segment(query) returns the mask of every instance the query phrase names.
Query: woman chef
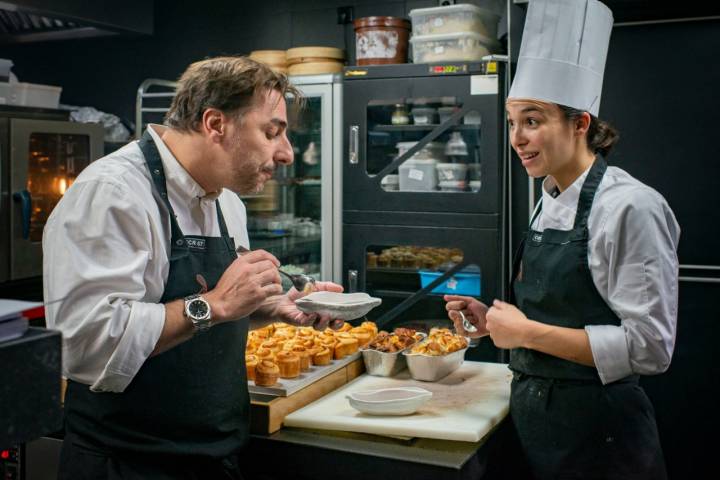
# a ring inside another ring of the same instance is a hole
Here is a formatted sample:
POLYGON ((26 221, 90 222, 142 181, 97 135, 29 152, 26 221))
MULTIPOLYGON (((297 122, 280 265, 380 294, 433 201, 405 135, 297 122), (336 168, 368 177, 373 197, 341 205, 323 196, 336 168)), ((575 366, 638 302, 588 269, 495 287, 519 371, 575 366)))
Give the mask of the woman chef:
POLYGON ((613 21, 611 10, 596 0, 532 0, 528 8, 517 71, 506 106, 511 143, 530 177, 544 177, 542 198, 532 218, 529 231, 516 256, 511 304, 496 300, 490 308, 470 297, 446 296, 446 307, 458 331, 474 337, 489 334, 497 347, 510 349, 510 367, 513 372, 510 409, 513 424, 533 474, 538 478, 613 478, 654 479, 667 478, 652 406, 638 383, 638 376, 662 373, 669 367, 675 339, 678 289, 677 247, 680 229, 664 197, 617 167, 608 167, 604 159, 616 140, 614 129, 597 119, 605 60, 613 21), (467 334, 457 310, 461 311, 478 332, 467 334))

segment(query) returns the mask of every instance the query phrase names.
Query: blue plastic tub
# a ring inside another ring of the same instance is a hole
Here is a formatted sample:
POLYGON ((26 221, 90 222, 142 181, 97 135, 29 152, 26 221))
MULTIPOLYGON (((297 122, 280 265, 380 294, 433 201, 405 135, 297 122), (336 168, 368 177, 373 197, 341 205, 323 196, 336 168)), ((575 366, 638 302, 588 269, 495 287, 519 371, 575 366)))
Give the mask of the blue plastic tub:
MULTIPOLYGON (((480 296, 481 290, 481 277, 480 273, 464 273, 460 272, 455 274, 433 289, 430 293, 439 294, 451 294, 475 296, 480 296)), ((421 286, 425 287, 433 281, 441 276, 444 272, 430 271, 419 270, 421 282, 421 286)))

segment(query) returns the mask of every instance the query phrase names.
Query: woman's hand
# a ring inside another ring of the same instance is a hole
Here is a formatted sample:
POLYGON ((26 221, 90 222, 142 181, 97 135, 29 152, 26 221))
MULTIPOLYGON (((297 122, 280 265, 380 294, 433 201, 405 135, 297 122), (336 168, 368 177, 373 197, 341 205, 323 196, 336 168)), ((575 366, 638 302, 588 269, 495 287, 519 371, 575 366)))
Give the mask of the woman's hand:
POLYGON ((499 348, 511 349, 525 346, 530 327, 532 321, 527 318, 518 308, 511 304, 499 300, 495 300, 492 307, 487 312, 486 318, 487 322, 486 325, 495 346, 499 348))
MULTIPOLYGON (((281 321, 298 326, 312 326, 317 330, 323 330, 329 326, 333 329, 337 329, 341 327, 344 322, 342 319, 333 319, 326 315, 308 314, 300 311, 295 304, 296 300, 306 295, 305 293, 299 292, 293 287, 279 300, 275 310, 275 314, 281 321)), ((339 293, 343 291, 343 286, 330 282, 316 282, 314 291, 327 291, 339 293)))
POLYGON ((453 321, 457 334, 472 338, 478 338, 489 334, 486 325, 486 315, 489 309, 486 305, 474 298, 465 296, 449 295, 445 295, 443 299, 447 302, 446 309, 448 312, 448 317, 453 321), (457 312, 462 312, 468 322, 476 328, 477 332, 468 332, 464 327, 461 315, 457 312))

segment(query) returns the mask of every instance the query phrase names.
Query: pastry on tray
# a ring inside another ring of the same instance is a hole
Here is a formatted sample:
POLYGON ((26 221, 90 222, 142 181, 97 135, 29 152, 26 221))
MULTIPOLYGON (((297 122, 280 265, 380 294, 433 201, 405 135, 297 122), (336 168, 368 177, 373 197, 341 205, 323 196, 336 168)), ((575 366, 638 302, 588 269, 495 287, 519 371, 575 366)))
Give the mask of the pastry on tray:
POLYGON ((321 347, 317 347, 315 351, 312 356, 312 360, 314 365, 321 366, 327 365, 331 362, 333 354, 329 348, 322 346, 321 347))
POLYGON ((245 355, 245 362, 247 374, 247 380, 254 380, 255 378, 256 368, 259 362, 258 356, 254 355, 245 355))
POLYGON ((255 371, 255 384, 258 386, 271 386, 275 384, 280 374, 280 370, 277 364, 268 360, 261 360, 257 365, 255 371))
POLYGON ((279 368, 281 378, 294 378, 299 376, 301 368, 300 357, 295 352, 289 351, 282 351, 276 354, 276 362, 279 368))
POLYGON ((291 351, 297 355, 300 359, 300 367, 301 371, 306 371, 310 369, 311 361, 311 356, 310 351, 301 345, 295 345, 291 351))

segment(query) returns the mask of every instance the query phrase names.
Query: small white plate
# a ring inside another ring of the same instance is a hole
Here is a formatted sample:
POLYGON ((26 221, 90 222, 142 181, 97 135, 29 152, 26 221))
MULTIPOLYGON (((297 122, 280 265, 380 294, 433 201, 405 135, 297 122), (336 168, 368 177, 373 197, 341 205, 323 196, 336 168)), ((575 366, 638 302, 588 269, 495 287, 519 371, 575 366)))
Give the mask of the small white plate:
POLYGON ((363 413, 374 415, 409 415, 414 413, 425 403, 432 397, 432 392, 418 387, 402 387, 400 388, 389 388, 376 390, 356 392, 350 394, 346 396, 351 406, 363 413))
POLYGON ((305 313, 317 313, 323 315, 328 315, 336 319, 351 320, 362 317, 383 301, 379 298, 372 297, 365 293, 341 293, 322 291, 312 293, 295 301, 299 310, 305 313))

